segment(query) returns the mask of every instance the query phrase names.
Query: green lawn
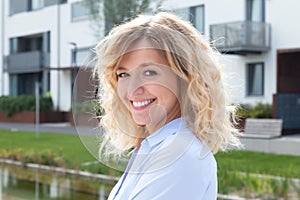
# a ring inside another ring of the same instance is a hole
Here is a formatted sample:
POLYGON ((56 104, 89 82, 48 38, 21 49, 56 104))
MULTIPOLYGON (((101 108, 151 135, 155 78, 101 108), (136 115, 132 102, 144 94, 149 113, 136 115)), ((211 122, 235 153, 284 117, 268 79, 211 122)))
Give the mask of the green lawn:
POLYGON ((243 151, 232 151, 228 152, 220 152, 216 154, 216 159, 218 163, 219 170, 222 170, 222 168, 226 168, 226 170, 229 170, 245 172, 265 174, 270 174, 270 175, 287 177, 300 178, 300 156, 281 155, 275 154, 255 152, 243 151))
MULTIPOLYGON (((67 167, 73 167, 82 169, 84 168, 79 164, 90 161, 95 161, 95 159, 85 148, 81 142, 79 136, 74 134, 41 133, 40 134, 39 139, 36 139, 35 132, 18 131, 12 132, 8 130, 0 130, 0 149, 12 150, 20 148, 29 151, 40 152, 45 150, 49 150, 54 153, 61 154, 66 159, 68 164, 67 167)), ((231 151, 229 152, 220 152, 216 154, 216 158, 219 170, 239 171, 244 172, 268 174, 278 176, 284 176, 300 178, 300 156, 289 156, 254 152, 238 151, 231 151)), ((94 166, 85 167, 84 169, 96 172, 101 172, 113 174, 113 169, 112 171, 104 166, 97 164, 94 166)))
POLYGON ((74 134, 69 134, 47 133, 40 133, 38 139, 36 139, 35 132, 23 131, 18 131, 0 130, 0 149, 4 149, 11 150, 20 148, 28 150, 28 151, 32 150, 36 152, 42 151, 49 150, 54 153, 61 154, 69 161, 73 164, 79 164, 84 162, 96 160, 85 148, 81 142, 79 136, 74 134))

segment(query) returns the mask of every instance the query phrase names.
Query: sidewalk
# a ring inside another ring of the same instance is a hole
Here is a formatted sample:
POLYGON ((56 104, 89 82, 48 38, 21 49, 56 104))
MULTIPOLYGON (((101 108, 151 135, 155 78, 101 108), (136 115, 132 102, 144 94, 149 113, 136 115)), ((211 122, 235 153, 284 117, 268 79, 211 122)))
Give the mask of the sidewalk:
MULTIPOLYGON (((300 156, 300 133, 298 134, 282 136, 277 138, 268 139, 258 138, 241 138, 241 141, 244 146, 244 150, 272 153, 290 155, 296 155, 300 156)), ((50 124, 46 123, 44 124, 40 124, 39 131, 42 132, 69 133, 67 134, 77 134, 77 130, 76 127, 72 126, 68 123, 56 123, 50 124)), ((22 130, 29 131, 35 131, 36 129, 35 124, 7 123, 0 123, 0 129, 6 129, 14 131, 22 130)), ((88 127, 84 129, 89 129, 88 127)))
POLYGON ((255 138, 241 138, 241 141, 243 145, 244 143, 245 150, 261 152, 288 155, 295 155, 300 156, 300 133, 298 134, 281 136, 281 137, 269 139, 255 138))
MULTIPOLYGON (((76 128, 68 123, 44 123, 39 125, 39 131, 42 132, 47 132, 62 133, 77 134, 76 128)), ((18 130, 27 131, 36 131, 36 127, 35 124, 21 123, 6 123, 0 122, 0 129, 5 129, 13 131, 20 131, 18 130)))

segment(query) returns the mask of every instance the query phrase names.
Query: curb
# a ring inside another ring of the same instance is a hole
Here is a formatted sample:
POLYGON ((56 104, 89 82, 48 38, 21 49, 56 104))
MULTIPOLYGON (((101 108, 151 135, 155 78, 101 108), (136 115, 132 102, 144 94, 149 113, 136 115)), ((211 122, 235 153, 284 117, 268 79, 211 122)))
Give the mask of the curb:
POLYGON ((101 174, 96 174, 84 171, 77 170, 71 169, 67 169, 59 167, 55 167, 51 166, 43 165, 32 163, 23 163, 19 161, 17 161, 6 159, 0 158, 0 163, 9 164, 13 165, 26 167, 34 169, 38 169, 48 171, 59 173, 61 173, 73 175, 78 175, 84 177, 92 178, 97 179, 104 181, 113 182, 117 182, 119 179, 119 177, 117 177, 101 174))

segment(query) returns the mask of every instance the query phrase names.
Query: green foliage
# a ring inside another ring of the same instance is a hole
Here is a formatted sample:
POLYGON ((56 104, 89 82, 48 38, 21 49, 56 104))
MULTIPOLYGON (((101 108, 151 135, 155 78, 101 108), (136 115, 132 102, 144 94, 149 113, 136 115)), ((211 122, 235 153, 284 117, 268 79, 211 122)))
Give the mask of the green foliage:
POLYGON ((59 154, 55 153, 48 149, 47 150, 39 151, 35 151, 32 149, 28 150, 20 149, 22 148, 18 148, 16 149, 10 150, 4 149, 0 149, 0 158, 4 158, 22 162, 23 163, 35 163, 45 165, 60 167, 64 167, 65 165, 65 160, 61 153, 59 154))
POLYGON ((276 177, 253 173, 253 169, 248 169, 245 173, 237 170, 229 170, 229 168, 235 167, 233 166, 228 167, 226 163, 224 164, 219 164, 218 169, 218 183, 219 193, 224 194, 236 194, 247 199, 290 199, 291 197, 296 195, 299 196, 296 191, 300 189, 298 185, 286 176, 284 174, 280 174, 276 177))
POLYGON ((223 194, 238 194, 248 199, 280 199, 278 198, 288 199, 291 194, 300 196, 297 192, 300 190, 300 186, 290 180, 294 178, 299 179, 300 177, 300 157, 298 156, 282 155, 266 153, 243 151, 231 151, 229 152, 220 152, 215 155, 218 163, 218 170, 219 192, 223 194))
POLYGON ((251 118, 272 118, 272 105, 270 104, 257 103, 257 104, 253 106, 248 104, 242 104, 238 107, 237 111, 237 115, 238 117, 251 118))
POLYGON ((87 114, 87 113, 91 114, 95 114, 96 116, 100 116, 104 114, 104 110, 99 101, 93 100, 91 101, 87 101, 79 103, 74 104, 72 105, 72 109, 73 113, 78 114, 87 114))
MULTIPOLYGON (((19 96, 1 96, 0 99, 0 111, 4 112, 7 116, 11 116, 13 114, 17 112, 26 111, 35 111, 36 107, 35 96, 33 95, 23 95, 19 96)), ((49 111, 53 110, 53 103, 51 97, 40 97, 40 111, 49 111)))

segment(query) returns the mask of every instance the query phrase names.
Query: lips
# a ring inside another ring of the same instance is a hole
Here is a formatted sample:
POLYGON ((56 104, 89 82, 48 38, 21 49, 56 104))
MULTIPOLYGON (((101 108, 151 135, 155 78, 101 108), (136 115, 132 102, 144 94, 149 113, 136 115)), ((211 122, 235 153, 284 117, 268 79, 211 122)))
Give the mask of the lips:
POLYGON ((148 100, 143 100, 135 101, 137 100, 131 101, 131 103, 133 107, 133 108, 138 110, 146 108, 146 107, 155 101, 155 99, 146 99, 148 100))

